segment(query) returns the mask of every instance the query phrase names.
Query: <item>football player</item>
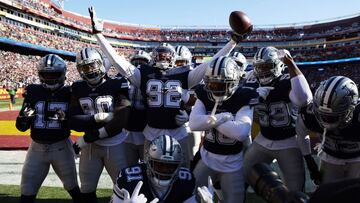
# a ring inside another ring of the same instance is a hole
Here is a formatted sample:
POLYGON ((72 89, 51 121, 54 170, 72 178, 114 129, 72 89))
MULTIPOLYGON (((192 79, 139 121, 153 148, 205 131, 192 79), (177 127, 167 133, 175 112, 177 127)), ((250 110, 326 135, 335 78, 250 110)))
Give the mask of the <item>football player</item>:
POLYGON ((243 75, 240 77, 243 79, 247 78, 245 77, 246 75, 246 71, 245 73, 248 64, 247 61, 246 57, 241 53, 239 52, 233 52, 231 56, 232 56, 232 58, 236 63, 238 65, 238 69, 240 70, 243 75))
POLYGON ((245 183, 242 169, 243 151, 243 141, 248 139, 252 123, 252 110, 249 105, 252 100, 258 97, 257 92, 253 89, 239 87, 239 81, 244 72, 239 70, 235 61, 230 57, 220 57, 211 63, 205 74, 204 81, 205 84, 198 87, 196 93, 198 99, 190 115, 189 125, 191 130, 200 131, 205 131, 205 137, 200 150, 201 159, 195 166, 194 172, 197 187, 205 186, 209 175, 214 182, 220 183, 221 189, 223 196, 222 202, 243 202, 244 198, 244 185, 245 183))
POLYGON ((32 140, 30 144, 22 171, 21 182, 21 192, 20 203, 30 203, 34 202, 39 189, 41 185, 48 173, 50 164, 63 183, 64 187, 68 192, 72 198, 74 202, 80 202, 80 191, 78 186, 74 155, 69 137, 70 135, 70 130, 68 126, 68 117, 70 98, 70 87, 64 85, 67 67, 65 62, 58 55, 50 54, 42 58, 37 68, 41 84, 30 84, 25 89, 23 105, 16 120, 16 128, 21 131, 24 132, 30 128, 30 135, 32 140))
MULTIPOLYGON (((126 156, 128 165, 134 165, 140 161, 138 160, 143 160, 144 154, 144 138, 143 131, 146 125, 146 114, 145 103, 140 90, 133 85, 130 84, 129 93, 131 104, 131 109, 128 120, 128 125, 124 128, 126 129, 127 137, 125 141, 126 156)), ((151 60, 151 56, 147 52, 140 50, 131 57, 130 61, 134 66, 139 67, 142 65, 148 64, 151 60)))
POLYGON ((261 162, 269 163, 276 159, 283 174, 285 183, 290 190, 295 191, 301 191, 304 189, 305 175, 305 171, 301 152, 296 140, 295 123, 297 115, 297 108, 305 105, 311 101, 312 95, 308 84, 304 76, 298 68, 289 53, 284 51, 280 51, 273 47, 263 47, 255 54, 254 61, 254 74, 258 81, 260 87, 256 88, 260 96, 258 103, 254 107, 254 112, 258 118, 260 127, 260 133, 255 137, 254 141, 245 154, 244 161, 244 170, 245 176, 248 176, 250 171, 254 164, 261 162), (282 74, 286 64, 290 74, 282 74))
MULTIPOLYGON (((206 70, 208 63, 202 64, 190 71, 185 71, 178 74, 172 74, 168 72, 175 66, 176 53, 173 47, 167 44, 161 44, 152 51, 152 60, 149 66, 145 66, 138 69, 130 63, 123 57, 118 55, 114 49, 101 33, 102 27, 96 18, 94 9, 90 8, 89 10, 93 27, 93 33, 97 39, 102 49, 107 56, 120 73, 130 81, 134 85, 140 89, 147 103, 147 125, 143 132, 146 140, 151 141, 162 134, 167 134, 178 140, 183 147, 185 157, 189 157, 187 147, 187 133, 183 124, 187 121, 188 117, 183 109, 183 104, 187 104, 189 97, 186 91, 182 91, 192 88, 200 82, 206 70)), ((234 33, 230 42, 213 57, 215 58, 228 54, 244 36, 241 36, 234 33)), ((187 164, 189 161, 185 161, 187 164)))
POLYGON ((118 203, 129 202, 129 193, 132 194, 132 199, 136 198, 137 194, 141 193, 146 199, 151 200, 157 199, 161 202, 181 203, 182 202, 191 203, 196 202, 194 194, 195 184, 195 179, 189 169, 181 167, 183 156, 181 145, 173 138, 167 135, 163 135, 156 138, 149 144, 149 148, 146 152, 145 157, 145 163, 140 163, 124 169, 121 172, 114 187, 111 203, 118 203), (143 183, 139 193, 139 182, 143 183))
POLYGON ((192 63, 192 54, 189 49, 185 46, 181 45, 177 46, 176 45, 175 49, 177 56, 176 55, 175 66, 177 67, 181 67, 186 66, 191 67, 192 63))
MULTIPOLYGON (((297 123, 297 131, 299 136, 306 137, 310 131, 316 132, 322 135, 322 139, 318 156, 320 157, 320 175, 315 162, 310 173, 312 179, 322 183, 326 183, 348 178, 360 178, 360 139, 359 135, 360 127, 360 118, 359 120, 360 107, 358 104, 358 89, 353 80, 343 76, 334 76, 322 82, 316 91, 314 97, 313 102, 307 106, 302 108, 297 123)), ((308 145, 308 154, 311 153, 310 145, 308 145)))
POLYGON ((92 48, 84 48, 76 55, 76 65, 79 73, 83 80, 72 83, 71 116, 71 129, 81 132, 85 132, 84 136, 79 138, 76 142, 75 148, 81 148, 79 171, 81 184, 81 190, 84 202, 97 202, 96 197, 96 190, 99 179, 104 167, 111 177, 113 182, 115 182, 118 174, 121 169, 127 166, 126 155, 123 143, 127 136, 120 129, 126 126, 130 105, 128 98, 128 82, 124 79, 117 78, 113 79, 106 76, 102 55, 96 49, 92 48), (120 126, 119 130, 111 133, 113 125, 120 126))

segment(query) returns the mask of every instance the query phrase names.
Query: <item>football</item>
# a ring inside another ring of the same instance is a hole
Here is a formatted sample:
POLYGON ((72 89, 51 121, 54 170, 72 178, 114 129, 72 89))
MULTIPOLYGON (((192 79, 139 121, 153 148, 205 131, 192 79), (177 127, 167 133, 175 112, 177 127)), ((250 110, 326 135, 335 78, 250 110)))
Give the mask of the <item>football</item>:
POLYGON ((230 14, 229 18, 229 22, 230 26, 234 32, 241 35, 248 34, 252 31, 253 27, 252 23, 251 23, 250 19, 244 12, 240 11, 234 11, 230 14))

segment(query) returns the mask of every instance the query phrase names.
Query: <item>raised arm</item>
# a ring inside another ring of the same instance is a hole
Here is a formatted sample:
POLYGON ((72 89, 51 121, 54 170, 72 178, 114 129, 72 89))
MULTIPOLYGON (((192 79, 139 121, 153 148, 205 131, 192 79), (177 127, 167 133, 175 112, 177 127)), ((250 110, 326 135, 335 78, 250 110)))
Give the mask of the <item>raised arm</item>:
POLYGON ((111 45, 108 41, 101 33, 103 29, 102 24, 97 18, 96 16, 95 9, 92 7, 89 8, 89 13, 91 18, 92 26, 92 31, 100 45, 101 49, 105 54, 110 61, 113 66, 118 70, 121 75, 129 79, 130 82, 134 85, 138 87, 140 87, 141 76, 140 73, 139 69, 138 69, 129 62, 122 56, 118 55, 116 51, 111 45))
POLYGON ((229 54, 235 47, 237 44, 237 42, 235 40, 231 39, 225 46, 214 55, 210 61, 203 63, 197 66, 192 70, 189 72, 188 79, 188 87, 191 88, 200 83, 204 76, 206 71, 206 69, 213 59, 214 60, 221 56, 225 56, 229 54))
POLYGON ((289 95, 291 102, 300 107, 303 106, 307 105, 312 99, 313 98, 311 90, 306 79, 300 70, 297 66, 293 59, 289 54, 285 54, 283 61, 284 61, 284 64, 288 66, 289 73, 291 82, 291 90, 289 95))

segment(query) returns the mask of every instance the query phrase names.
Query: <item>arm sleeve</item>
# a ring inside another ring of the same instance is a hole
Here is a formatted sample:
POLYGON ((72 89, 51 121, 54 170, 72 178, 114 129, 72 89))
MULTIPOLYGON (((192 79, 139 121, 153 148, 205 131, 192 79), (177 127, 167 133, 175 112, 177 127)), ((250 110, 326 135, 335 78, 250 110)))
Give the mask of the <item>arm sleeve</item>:
POLYGON ((114 114, 114 118, 108 123, 104 126, 105 129, 109 137, 112 137, 120 133, 125 126, 127 125, 128 119, 130 112, 130 108, 131 104, 129 100, 123 95, 121 95, 119 101, 121 101, 117 103, 114 114))
POLYGON ((189 89, 200 83, 204 76, 206 71, 206 69, 211 62, 213 60, 221 56, 223 56, 227 55, 235 48, 236 44, 237 43, 232 40, 231 40, 219 51, 215 54, 209 62, 206 62, 199 65, 189 72, 188 79, 188 85, 189 89))
POLYGON ((227 137, 240 141, 246 140, 249 136, 249 132, 251 131, 252 122, 253 118, 253 113, 251 108, 247 105, 248 106, 244 106, 236 113, 235 120, 233 121, 228 121, 216 127, 217 130, 227 137))
POLYGON ((105 38, 101 33, 95 35, 95 36, 101 47, 101 49, 105 54, 108 58, 113 66, 118 70, 121 75, 129 79, 130 82, 137 87, 140 87, 141 79, 141 77, 140 70, 134 66, 129 62, 122 56, 118 55, 116 51, 111 45, 105 38))
POLYGON ((305 78, 303 74, 302 74, 295 77, 291 78, 291 90, 289 96, 291 102, 299 107, 304 106, 310 102, 311 102, 313 97, 312 94, 311 90, 306 79, 305 78))
POLYGON ((297 134, 296 139, 299 147, 301 151, 303 156, 311 154, 311 144, 310 140, 309 131, 306 127, 301 116, 298 116, 296 123, 296 132, 297 134))
POLYGON ((189 119, 189 126, 192 131, 202 131, 207 130, 212 128, 212 125, 208 123, 209 115, 206 114, 206 109, 202 101, 198 99, 197 99, 193 108, 192 109, 189 119))

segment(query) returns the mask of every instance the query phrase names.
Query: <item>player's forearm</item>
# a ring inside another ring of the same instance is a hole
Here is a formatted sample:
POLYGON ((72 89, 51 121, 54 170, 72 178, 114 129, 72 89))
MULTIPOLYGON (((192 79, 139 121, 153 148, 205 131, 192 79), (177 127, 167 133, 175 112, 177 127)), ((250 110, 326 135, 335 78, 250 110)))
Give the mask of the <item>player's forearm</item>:
POLYGON ((232 40, 231 40, 220 50, 215 54, 209 62, 206 62, 199 65, 189 72, 188 81, 188 87, 191 88, 200 83, 204 76, 207 68, 213 59, 214 60, 221 56, 225 56, 227 55, 235 48, 236 44, 237 43, 232 40))
POLYGON ((202 131, 207 130, 212 128, 212 126, 209 122, 209 115, 206 114, 206 110, 204 104, 199 100, 197 100, 191 112, 189 119, 189 126, 192 131, 202 131))
POLYGON ((115 110, 114 118, 107 124, 104 127, 108 136, 108 137, 112 137, 118 134, 122 131, 123 128, 125 128, 128 122, 128 120, 130 112, 130 105, 126 106, 124 106, 120 108, 120 107, 115 110))
POLYGON ((240 141, 243 141, 248 138, 250 133, 252 124, 253 116, 252 110, 247 106, 245 106, 238 111, 234 121, 228 121, 216 127, 217 130, 221 133, 227 137, 240 141))
POLYGON ((101 49, 105 54, 108 58, 113 66, 118 70, 121 75, 129 79, 135 86, 139 87, 139 84, 138 84, 140 80, 139 75, 139 70, 135 67, 122 56, 118 55, 118 54, 105 37, 100 33, 99 33, 95 35, 95 36, 101 47, 101 49))
POLYGON ((300 107, 305 105, 312 101, 313 97, 311 90, 307 81, 305 77, 302 74, 295 77, 291 78, 291 85, 290 98, 291 102, 300 107))
POLYGON ((72 115, 70 118, 69 125, 70 129, 80 132, 83 132, 87 130, 93 129, 97 129, 101 127, 95 120, 93 115, 72 115))
POLYGON ((311 154, 311 143, 310 139, 309 132, 306 128, 300 115, 298 118, 296 122, 296 131, 297 135, 296 137, 297 143, 300 149, 303 156, 311 154))

